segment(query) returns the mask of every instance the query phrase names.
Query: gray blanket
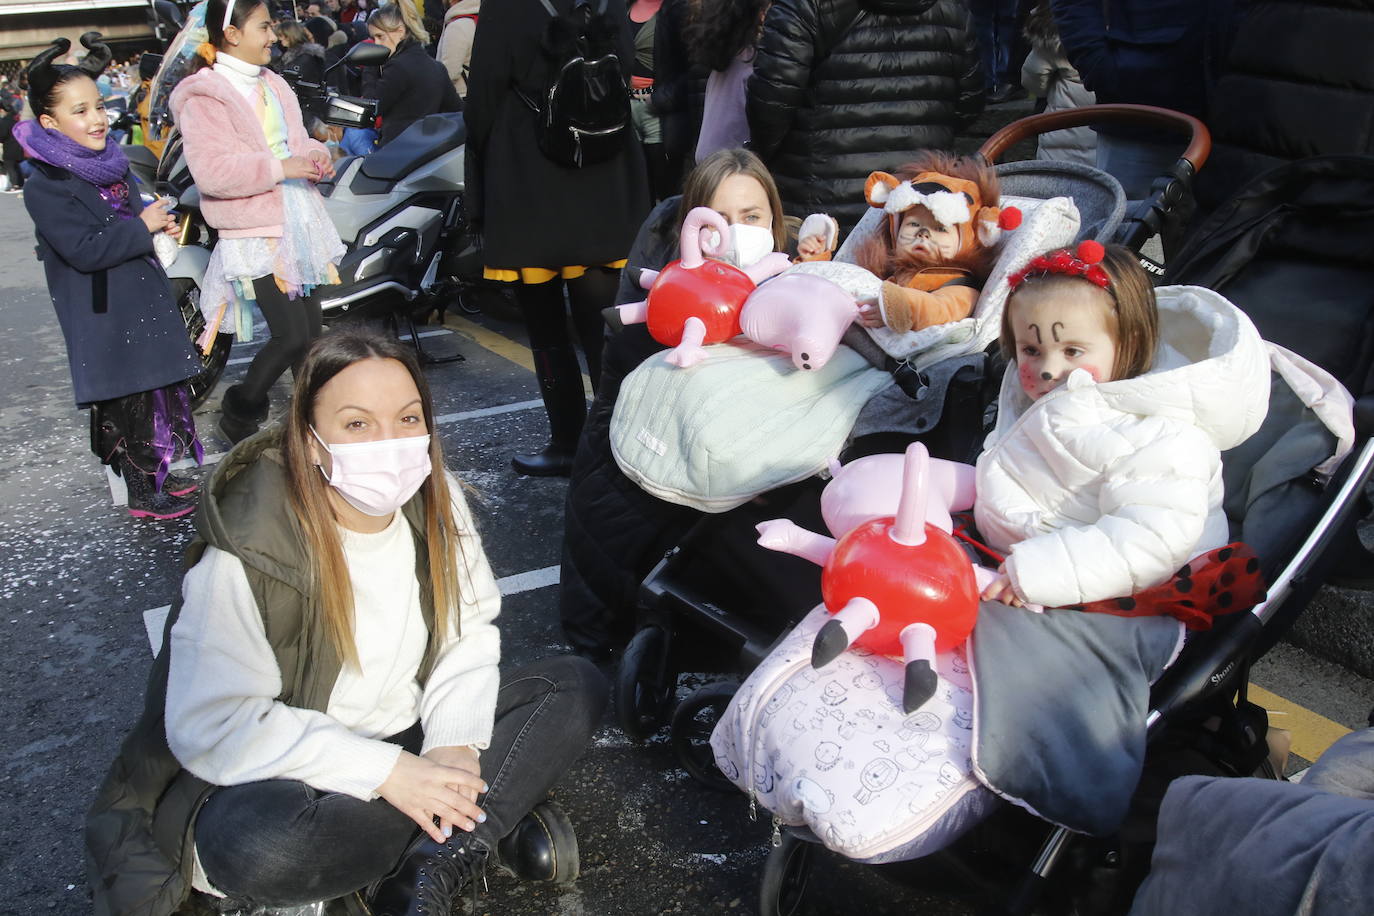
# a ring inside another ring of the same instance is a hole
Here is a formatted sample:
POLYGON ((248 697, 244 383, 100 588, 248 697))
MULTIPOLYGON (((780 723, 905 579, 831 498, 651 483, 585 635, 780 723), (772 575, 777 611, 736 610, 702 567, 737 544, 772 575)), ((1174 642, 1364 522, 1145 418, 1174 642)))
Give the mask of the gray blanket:
POLYGON ((1172 783, 1162 805, 1151 871, 1136 897, 1130 916, 1235 916, 1241 914, 1296 916, 1349 916, 1374 911, 1374 730, 1353 733, 1332 746, 1300 784, 1266 780, 1189 776, 1172 783))
POLYGON ((1062 610, 1034 613, 993 602, 982 602, 969 650, 975 701, 973 763, 978 778, 994 792, 1049 821, 1085 834, 1111 834, 1125 817, 1143 767, 1149 688, 1181 648, 1182 626, 1169 617, 1127 618, 1062 610))

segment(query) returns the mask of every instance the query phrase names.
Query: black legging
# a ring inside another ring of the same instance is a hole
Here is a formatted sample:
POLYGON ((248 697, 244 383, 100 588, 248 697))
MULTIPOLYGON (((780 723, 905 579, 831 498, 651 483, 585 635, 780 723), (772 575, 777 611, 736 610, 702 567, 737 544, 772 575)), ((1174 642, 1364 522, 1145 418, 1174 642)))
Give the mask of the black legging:
POLYGON ((613 304, 619 282, 619 270, 600 267, 587 268, 582 277, 565 281, 556 279, 542 284, 524 284, 516 286, 516 293, 529 334, 531 349, 543 351, 560 349, 568 346, 567 320, 564 299, 565 284, 575 332, 587 362, 588 372, 594 387, 599 383, 605 327, 601 310, 613 304))
POLYGON ((270 275, 253 280, 253 286, 256 302, 269 327, 270 338, 256 355, 248 368, 241 389, 241 398, 248 403, 259 403, 267 398, 269 390, 287 369, 298 364, 310 342, 321 334, 322 323, 320 308, 310 299, 291 299, 278 288, 275 278, 270 275))
POLYGON ((23 189, 24 181, 23 173, 20 167, 20 160, 4 159, 3 164, 6 175, 13 190, 23 189))

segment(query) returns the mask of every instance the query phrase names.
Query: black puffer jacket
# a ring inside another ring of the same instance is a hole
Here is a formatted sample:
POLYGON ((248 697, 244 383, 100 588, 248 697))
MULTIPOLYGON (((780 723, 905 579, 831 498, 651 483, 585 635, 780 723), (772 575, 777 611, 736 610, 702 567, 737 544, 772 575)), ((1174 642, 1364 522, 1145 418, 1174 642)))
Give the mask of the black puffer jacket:
POLYGON ((1205 211, 1213 209, 1251 179, 1288 162, 1314 156, 1340 154, 1366 155, 1374 152, 1374 69, 1370 64, 1370 50, 1374 45, 1374 4, 1366 0, 1267 0, 1253 5, 1240 22, 1224 69, 1214 91, 1208 123, 1214 145, 1206 167, 1196 178, 1198 202, 1205 211))
POLYGON ((891 170, 912 159, 918 149, 950 149, 957 131, 981 111, 983 82, 977 45, 966 5, 958 0, 776 0, 768 11, 748 90, 748 114, 753 148, 764 159, 776 179, 787 214, 800 217, 819 211, 831 213, 847 233, 867 209, 863 196, 864 181, 873 169, 891 170))

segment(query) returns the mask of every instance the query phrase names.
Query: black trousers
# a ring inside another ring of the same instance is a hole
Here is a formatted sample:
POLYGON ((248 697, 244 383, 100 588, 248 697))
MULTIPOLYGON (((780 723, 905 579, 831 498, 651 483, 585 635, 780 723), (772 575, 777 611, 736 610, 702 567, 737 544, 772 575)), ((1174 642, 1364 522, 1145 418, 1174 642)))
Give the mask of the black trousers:
POLYGON ((240 386, 240 399, 249 404, 258 404, 265 401, 271 388, 287 369, 298 365, 311 341, 321 334, 322 322, 320 308, 311 298, 292 299, 279 289, 273 275, 254 279, 253 288, 256 302, 268 325, 270 337, 253 359, 240 386))
MULTIPOLYGON (((198 854, 210 883, 230 896, 266 906, 294 906, 338 897, 369 885, 391 872, 420 829, 412 820, 381 798, 366 802, 349 795, 323 792, 299 781, 272 780, 216 789, 198 814, 194 830, 198 854)), ((502 673, 491 746, 481 754, 481 772, 490 790, 477 801, 488 817, 472 834, 490 850, 540 801, 581 753, 599 721, 608 694, 605 679, 595 667, 581 658, 569 656, 543 660, 502 673)), ((424 737, 418 725, 388 740, 418 754, 424 737)))

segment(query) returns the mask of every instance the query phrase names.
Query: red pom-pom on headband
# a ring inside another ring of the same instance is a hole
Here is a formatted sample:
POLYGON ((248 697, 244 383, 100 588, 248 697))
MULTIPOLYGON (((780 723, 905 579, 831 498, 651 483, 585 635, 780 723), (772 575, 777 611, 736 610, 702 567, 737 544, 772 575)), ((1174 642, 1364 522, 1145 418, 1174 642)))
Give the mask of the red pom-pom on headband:
POLYGON ((1101 244, 1092 240, 1085 240, 1078 245, 1076 256, 1067 249, 1061 249, 1038 256, 1030 261, 1025 268, 1008 277, 1009 290, 1013 291, 1029 278, 1056 274, 1081 277, 1110 292, 1111 282, 1105 270, 1100 266, 1106 252, 1101 244))

